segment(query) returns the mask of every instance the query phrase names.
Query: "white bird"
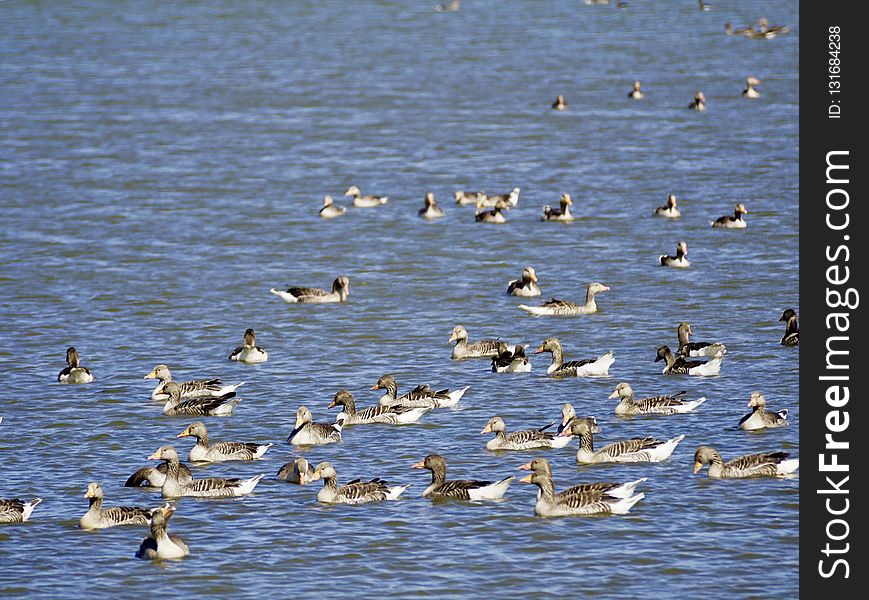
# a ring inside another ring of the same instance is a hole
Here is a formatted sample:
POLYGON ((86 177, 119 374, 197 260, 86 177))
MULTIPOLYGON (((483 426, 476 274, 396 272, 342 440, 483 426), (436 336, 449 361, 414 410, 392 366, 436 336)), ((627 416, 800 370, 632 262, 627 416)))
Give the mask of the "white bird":
POLYGON ((388 196, 362 195, 360 190, 356 185, 351 185, 344 195, 353 197, 353 207, 374 207, 386 204, 388 200, 388 196))
POLYGON ((690 266, 690 263, 687 258, 687 243, 681 240, 677 245, 676 256, 662 255, 659 256, 659 261, 661 266, 666 266, 678 268, 686 268, 690 266))
POLYGON ((424 219, 429 220, 440 218, 444 216, 444 210, 436 203, 433 192, 427 192, 424 199, 425 205, 418 212, 418 216, 424 219))
POLYGON ((322 207, 319 211, 320 218, 331 219, 345 214, 348 208, 334 204, 333 198, 327 194, 324 198, 322 207))

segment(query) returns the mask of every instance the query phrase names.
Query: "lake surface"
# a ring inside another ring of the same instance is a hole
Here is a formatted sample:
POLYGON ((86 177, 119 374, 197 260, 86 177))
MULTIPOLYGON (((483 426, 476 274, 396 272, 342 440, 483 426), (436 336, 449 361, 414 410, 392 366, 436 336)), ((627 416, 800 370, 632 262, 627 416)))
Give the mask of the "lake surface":
POLYGON ((45 498, 28 523, 0 527, 0 597, 230 596, 533 596, 795 598, 798 588, 798 480, 713 481, 691 473, 695 447, 710 443, 728 457, 782 449, 799 456, 799 350, 780 346, 782 309, 798 310, 798 18, 796 2, 720 2, 704 13, 692 2, 631 1, 627 9, 570 2, 466 0, 458 13, 435 13, 434 2, 221 2, 0 2, 0 281, 0 362, 5 390, 0 408, 0 497, 45 498), (174 443, 184 458, 191 444, 174 436, 194 419, 163 417, 143 376, 157 363, 167 363, 178 380, 215 376, 244 384, 234 416, 206 419, 213 440, 275 442, 262 461, 196 467, 197 476, 265 476, 251 496, 228 500, 181 499, 169 528, 190 543, 190 557, 160 565, 134 559, 144 526, 85 533, 77 528, 88 481, 101 481, 108 505, 158 506, 160 494, 122 486, 160 445, 174 443), (335 418, 325 407, 339 388, 352 391, 360 408, 378 401, 369 387, 384 373, 394 374, 402 391, 424 381, 437 388, 471 386, 457 408, 431 412, 417 425, 348 427, 341 443, 303 451, 310 462, 332 461, 341 480, 376 477, 412 485, 400 501, 357 507, 318 505, 319 483, 295 487, 275 480, 279 467, 300 453, 285 442, 299 404, 308 405, 319 422, 335 418), (583 468, 575 464, 576 445, 544 452, 489 453, 479 432, 496 413, 514 430, 542 426, 557 418, 564 401, 599 420, 598 446, 627 437, 686 435, 668 462, 583 468), (582 481, 647 479, 644 500, 622 517, 541 519, 534 516, 535 487, 519 483, 518 466, 536 455, 551 459, 557 488, 582 481), (534 356, 531 374, 492 374, 487 360, 451 361, 448 337, 458 323, 475 339, 496 337, 537 346, 549 335, 561 338, 568 360, 616 353, 608 379, 544 379, 548 355, 534 356), (516 479, 501 503, 435 503, 419 497, 430 476, 409 466, 433 451, 446 456, 449 478, 516 479), (653 359, 658 345, 677 346, 676 324, 692 321, 696 340, 724 341, 728 350, 719 378, 664 377, 653 359), (591 280, 609 285, 594 316, 531 318, 503 290, 525 265, 535 266, 544 295, 581 301, 591 280), (621 419, 606 398, 621 380, 644 396, 683 390, 708 399, 693 415, 621 419), (472 208, 453 204, 455 189, 506 193, 520 186, 520 200, 504 225, 476 224, 472 208), (351 279, 349 302, 330 306, 286 305, 268 289, 292 285, 327 287, 340 272, 351 279), (764 391, 771 409, 790 408, 790 426, 752 435, 735 428, 753 389, 764 391), (347 206, 350 185, 391 198, 383 208, 354 210, 331 222, 317 217, 324 194, 347 206), (66 346, 75 346, 98 379, 90 385, 57 384, 66 346), (270 361, 252 367, 226 360, 248 326, 255 329, 270 361), (724 22, 748 26, 764 16, 792 31, 771 41, 724 35, 724 22), (540 223, 541 205, 556 205, 561 192, 571 193, 576 223, 540 223), (741 201, 749 208, 746 230, 714 230, 708 224, 741 201), (655 266, 681 240, 687 240, 692 267, 682 271, 655 266), (433 191, 447 216, 431 224, 415 217, 426 191, 433 191), (649 216, 676 193, 684 216, 673 221, 649 216), (740 97, 749 74, 763 80, 756 101, 740 97), (709 99, 705 114, 685 109, 697 89, 709 99), (646 99, 628 100, 632 80, 641 79, 646 99), (548 108, 557 94, 566 95, 567 112, 548 108))

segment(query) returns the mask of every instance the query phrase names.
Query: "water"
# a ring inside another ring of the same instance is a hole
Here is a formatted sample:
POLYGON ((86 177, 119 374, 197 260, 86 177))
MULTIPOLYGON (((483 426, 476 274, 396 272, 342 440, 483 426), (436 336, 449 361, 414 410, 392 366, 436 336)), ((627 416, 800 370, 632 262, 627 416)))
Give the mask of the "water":
POLYGON ((797 594, 798 479, 712 482, 690 474, 694 448, 709 443, 730 456, 780 449, 799 455, 798 350, 780 347, 782 309, 798 308, 798 15, 793 2, 732 2, 702 14, 693 3, 631 2, 627 10, 570 3, 466 1, 459 13, 436 14, 433 2, 156 3, 2 3, 0 82, 0 279, 0 361, 5 389, 0 430, 1 496, 44 497, 29 524, 0 528, 0 596, 114 596, 146 589, 163 597, 295 595, 429 596, 506 595, 793 597, 797 594), (159 505, 159 495, 121 486, 159 445, 174 442, 185 456, 190 444, 174 438, 191 419, 162 417, 142 376, 163 361, 179 379, 213 376, 245 384, 235 416, 206 419, 213 439, 276 442, 262 461, 197 468, 197 475, 266 476, 251 497, 218 501, 182 499, 169 528, 187 539, 193 554, 182 562, 154 565, 132 558, 145 528, 78 531, 88 481, 101 481, 108 504, 159 505), (348 428, 344 442, 304 452, 311 462, 332 461, 342 481, 375 476, 413 485, 402 501, 362 507, 323 507, 314 499, 319 485, 296 487, 274 480, 278 467, 298 454, 284 442, 299 404, 307 404, 320 422, 334 417, 325 408, 338 388, 352 391, 361 407, 377 402, 369 387, 385 372, 395 375, 402 390, 423 381, 438 387, 472 386, 457 409, 430 412, 419 426, 348 428), (419 498, 429 476, 408 467, 432 451, 446 455, 450 478, 502 478, 537 454, 551 459, 558 488, 581 481, 647 478, 644 499, 625 517, 541 519, 532 516, 536 488, 515 482, 501 503, 435 503, 419 498), (497 413, 515 430, 548 424, 566 400, 601 423, 598 445, 629 437, 687 435, 670 460, 656 465, 577 467, 574 444, 556 452, 489 453, 478 431, 497 413), (494 375, 486 361, 450 361, 447 337, 458 322, 476 339, 495 336, 536 345, 550 335, 561 337, 568 359, 616 352, 610 378, 554 381, 543 378, 547 361, 535 355, 532 375, 494 375), (595 316, 535 320, 502 291, 526 264, 535 266, 545 295, 580 300, 590 280, 610 285, 595 316), (652 359, 659 344, 676 345, 676 323, 692 321, 696 340, 725 341, 729 350, 719 378, 663 377, 652 359), (694 415, 619 420, 606 398, 619 381, 629 381, 640 396, 684 390, 709 399, 694 415), (523 190, 504 226, 475 224, 471 208, 451 204, 455 189, 523 190), (339 306, 288 306, 267 291, 287 284, 326 286, 341 272, 351 277, 351 301, 339 306), (316 214, 325 193, 338 198, 350 184, 390 197, 389 205, 324 222, 316 214), (752 435, 734 429, 754 388, 765 392, 771 409, 790 408, 791 425, 752 435), (271 355, 266 364, 248 367, 225 360, 249 326, 271 355), (762 16, 793 31, 772 41, 723 35, 724 22, 749 25, 762 16), (72 344, 98 379, 88 386, 64 386, 54 381, 72 344), (539 223, 541 205, 556 204, 561 192, 573 195, 575 224, 539 223), (713 231, 708 223, 741 200, 750 210, 744 231, 713 231), (683 272, 654 266, 683 238, 693 267, 683 272), (416 219, 425 191, 433 191, 448 215, 434 224, 416 219), (684 216, 672 222, 647 216, 675 192, 684 216), (740 98, 748 75, 762 79, 760 100, 740 98), (710 99, 706 114, 684 109, 698 88, 710 99), (626 98, 632 80, 641 79, 647 97, 638 103, 626 98), (562 114, 547 108, 560 92, 570 105, 562 114))

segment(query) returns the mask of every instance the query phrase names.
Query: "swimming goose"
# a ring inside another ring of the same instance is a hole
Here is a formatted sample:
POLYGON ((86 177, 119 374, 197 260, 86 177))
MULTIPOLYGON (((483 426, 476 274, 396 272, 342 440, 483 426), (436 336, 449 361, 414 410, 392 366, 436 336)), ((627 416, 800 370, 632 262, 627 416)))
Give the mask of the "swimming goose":
POLYGON ((687 107, 696 111, 701 111, 701 112, 706 110, 706 98, 702 91, 697 91, 692 101, 687 107))
POLYGON ((659 261, 661 266, 666 266, 678 268, 686 268, 690 266, 690 263, 687 258, 687 243, 681 240, 677 245, 676 256, 662 255, 659 256, 659 261))
POLYGON ((456 342, 452 350, 452 359, 479 358, 491 358, 496 357, 506 350, 514 350, 515 348, 506 342, 499 339, 494 339, 483 340, 471 343, 468 342, 468 333, 463 326, 457 325, 453 329, 448 342, 456 342))
POLYGON ((23 501, 17 498, 7 499, 0 498, 0 523, 21 523, 27 521, 35 508, 43 499, 38 497, 28 502, 23 501))
POLYGON ((168 382, 164 387, 164 391, 168 396, 162 410, 162 414, 172 416, 181 415, 204 416, 227 416, 231 415, 235 407, 242 399, 236 397, 236 392, 230 392, 219 397, 199 397, 182 399, 180 393, 180 386, 175 382, 168 382))
POLYGON ((323 480, 323 488, 317 493, 317 500, 324 503, 361 504, 386 500, 396 500, 410 485, 391 486, 384 480, 377 478, 364 482, 358 479, 339 487, 337 483, 337 474, 330 462, 321 462, 316 468, 310 481, 323 480))
POLYGON ((500 373, 510 373, 531 372, 531 362, 525 354, 525 346, 517 344, 512 351, 507 349, 492 359, 492 371, 500 373))
POLYGON ((147 458, 151 460, 162 460, 167 466, 166 476, 161 489, 163 498, 174 498, 186 496, 215 498, 220 497, 235 497, 250 494, 264 474, 260 474, 248 479, 233 478, 229 479, 216 477, 199 479, 193 479, 188 482, 182 478, 180 468, 181 464, 176 449, 171 446, 163 446, 147 458))
POLYGON ((424 199, 425 205, 423 208, 418 211, 418 216, 424 219, 429 220, 439 218, 444 216, 444 212, 442 208, 438 206, 435 200, 433 192, 427 192, 424 199))
POLYGON ((642 414, 649 414, 668 415, 686 413, 692 411, 707 399, 702 397, 692 401, 686 401, 682 399, 686 392, 682 391, 675 394, 650 397, 634 400, 632 387, 627 383, 621 382, 607 399, 619 398, 619 402, 615 408, 615 414, 621 416, 630 416, 642 414))
POLYGON ((567 362, 563 362, 563 351, 559 338, 549 337, 535 350, 535 354, 550 352, 553 360, 547 370, 547 374, 554 377, 606 376, 609 368, 615 361, 612 350, 599 357, 567 362))
POLYGON ((742 93, 743 97, 754 99, 760 97, 760 93, 754 88, 761 83, 760 80, 754 77, 748 77, 746 80, 746 87, 742 93))
POLYGON ((494 500, 501 499, 515 477, 510 476, 497 482, 474 480, 446 480, 446 466, 444 458, 437 454, 430 454, 410 468, 431 470, 433 483, 422 492, 422 497, 437 499, 483 500, 494 500))
POLYGON ((168 504, 150 511, 150 536, 144 539, 136 553, 137 558, 150 560, 165 559, 179 559, 190 554, 189 548, 182 538, 174 534, 169 534, 167 530, 168 521, 176 509, 168 504))
POLYGON ((69 347, 66 352, 66 361, 68 366, 61 371, 57 377, 58 381, 64 383, 89 383, 94 381, 94 376, 88 368, 79 365, 80 358, 77 350, 73 347, 69 347))
POLYGON ((575 421, 570 428, 562 432, 559 436, 574 435, 579 437, 580 447, 576 455, 576 461, 580 464, 613 463, 659 462, 667 459, 685 436, 681 435, 668 440, 661 440, 651 437, 629 439, 609 444, 597 451, 593 448, 593 436, 587 423, 583 421, 575 421))
MULTIPOLYGON (((624 499, 632 497, 637 486, 648 479, 644 477, 637 480, 623 483, 607 482, 601 482, 578 484, 567 488, 559 492, 554 494, 556 498, 563 497, 575 494, 598 493, 608 497, 624 499)), ((538 457, 527 463, 520 466, 519 470, 529 470, 535 473, 544 473, 551 476, 552 472, 550 463, 546 458, 538 457)))
POLYGON ((566 109, 568 105, 565 100, 563 95, 558 95, 556 99, 551 106, 552 109, 561 111, 566 109))
POLYGON ((408 424, 417 422, 421 416, 434 407, 424 406, 412 408, 401 404, 382 405, 380 404, 366 408, 357 412, 353 395, 348 390, 340 390, 335 395, 328 408, 339 406, 343 407, 338 417, 344 419, 344 426, 363 424, 383 423, 388 424, 408 424))
MULTIPOLYGON (((220 377, 206 380, 197 380, 182 382, 176 382, 180 389, 180 394, 182 399, 202 397, 220 397, 235 391, 246 382, 230 385, 222 385, 220 377)), ((169 394, 164 391, 166 384, 172 381, 171 371, 165 364, 156 365, 143 379, 159 379, 158 384, 152 392, 151 396, 152 400, 164 402, 169 398, 169 394)))
MULTIPOLYGON (((127 479, 124 485, 126 487, 153 487, 160 488, 165 481, 168 470, 168 464, 164 462, 159 464, 155 467, 149 465, 138 470, 127 479)), ((192 471, 183 463, 179 463, 178 480, 185 485, 193 481, 192 471)))
POLYGON ((289 483, 298 484, 303 485, 311 481, 314 472, 314 468, 310 464, 305 458, 300 456, 294 460, 284 464, 279 470, 277 474, 277 479, 289 483))
POLYGON ((218 462, 248 460, 253 460, 261 458, 273 444, 267 444, 245 443, 233 441, 225 442, 220 442, 209 444, 208 431, 204 423, 196 422, 190 425, 175 438, 195 437, 197 442, 189 452, 188 461, 193 462, 218 462))
POLYGON ((786 33, 790 30, 788 26, 769 26, 767 17, 761 17, 758 22, 758 29, 752 33, 751 37, 757 39, 771 39, 775 37, 780 33, 786 33))
POLYGON ((227 359, 247 363, 258 363, 267 361, 268 357, 267 351, 256 345, 256 335, 252 327, 245 330, 243 341, 243 345, 235 348, 227 359))
POLYGON ((725 463, 718 451, 709 446, 701 446, 695 451, 693 473, 697 474, 705 464, 709 464, 708 477, 713 478, 745 478, 759 476, 771 476, 780 477, 794 473, 799 467, 799 459, 788 459, 789 454, 785 452, 776 452, 764 453, 742 456, 731 460, 725 463))
POLYGON ((83 529, 99 529, 112 527, 118 525, 150 525, 150 510, 138 507, 121 506, 102 509, 104 495, 101 485, 97 482, 91 482, 87 488, 84 498, 89 499, 89 510, 79 519, 79 527, 83 529))
POLYGON ((319 211, 319 217, 326 219, 331 219, 345 214, 348 208, 334 204, 333 198, 327 194, 324 198, 322 207, 319 211))
POLYGON ((553 298, 537 306, 530 306, 522 304, 518 305, 519 308, 535 316, 567 316, 591 314, 597 312, 597 306, 595 300, 596 294, 602 292, 611 290, 610 288, 600 283, 594 282, 587 287, 585 304, 580 306, 572 302, 553 298))
POLYGON ((692 325, 687 322, 680 322, 677 328, 677 332, 679 343, 679 347, 678 354, 683 357, 697 357, 704 356, 713 357, 719 354, 726 354, 726 347, 720 342, 713 343, 703 342, 689 342, 689 336, 693 334, 692 325))
POLYGON ((348 188, 344 195, 347 196, 353 196, 353 207, 374 207, 386 204, 388 200, 388 196, 362 195, 360 189, 354 185, 348 188))
POLYGON ((735 207, 734 215, 727 215, 720 217, 711 223, 712 227, 717 228, 745 228, 747 225, 746 221, 741 216, 748 213, 743 203, 737 203, 735 207))
POLYGON ((313 417, 311 412, 305 405, 298 407, 295 425, 294 429, 291 431, 287 439, 288 443, 296 445, 319 445, 340 442, 342 437, 343 419, 339 418, 335 423, 330 424, 313 422, 313 417))
POLYGON ((544 431, 555 423, 551 423, 538 429, 526 430, 507 433, 505 421, 499 416, 492 417, 480 434, 495 433, 495 437, 486 443, 486 448, 493 451, 504 450, 525 450, 541 448, 562 448, 570 442, 571 437, 558 437, 555 433, 544 431))
POLYGON ((641 85, 639 80, 635 80, 632 85, 632 91, 628 95, 629 98, 636 99, 640 99, 644 98, 644 94, 641 90, 641 85))
POLYGON ((703 0, 698 0, 698 7, 700 11, 708 11, 711 9, 711 5, 707 3, 703 2, 703 0))
POLYGON ((733 28, 731 23, 727 22, 725 25, 725 33, 728 35, 742 35, 746 37, 750 37, 754 34, 754 30, 753 26, 749 26, 738 28, 733 28))
POLYGON ((333 282, 331 292, 319 288, 299 287, 291 287, 284 291, 278 290, 273 288, 269 291, 278 296, 287 303, 334 303, 346 301, 349 295, 349 278, 343 275, 339 275, 333 282))
POLYGON ((569 194, 565 193, 562 193, 560 199, 560 208, 552 208, 548 205, 543 206, 543 216, 541 217, 541 221, 551 221, 568 222, 576 219, 570 214, 570 206, 573 204, 569 194))
POLYGON ((384 389, 385 393, 379 400, 380 405, 387 406, 401 405, 407 408, 417 408, 421 407, 434 408, 453 407, 458 403, 470 386, 451 391, 447 389, 432 391, 428 384, 421 384, 411 391, 399 396, 397 392, 397 383, 391 375, 384 375, 369 389, 373 390, 384 389))
POLYGON ((787 322, 785 332, 780 341, 781 344, 787 346, 797 346, 799 343, 799 331, 796 312, 791 308, 785 310, 779 320, 787 322))
POLYGON ((539 490, 535 506, 535 515, 542 517, 581 515, 624 514, 629 512, 630 508, 645 497, 643 493, 629 498, 620 499, 604 496, 600 491, 577 492, 570 494, 556 494, 554 482, 550 473, 544 471, 532 473, 522 478, 520 482, 538 485, 539 490))
POLYGON ((520 188, 516 187, 509 194, 487 195, 486 198, 487 206, 494 206, 499 200, 505 202, 510 207, 515 207, 518 203, 520 191, 520 188))
POLYGON ((713 357, 708 361, 688 361, 682 357, 675 357, 668 346, 661 346, 657 351, 654 362, 665 360, 665 366, 662 372, 665 375, 679 375, 714 376, 719 374, 723 355, 717 355, 713 357))
POLYGON ((681 214, 677 206, 676 196, 673 194, 669 194, 667 200, 667 205, 657 207, 654 213, 654 215, 662 216, 670 218, 678 218, 681 214))
POLYGON ((506 293, 508 295, 527 297, 539 296, 541 293, 538 283, 538 279, 535 270, 529 266, 524 268, 519 279, 509 281, 506 293))
POLYGON ((500 212, 503 210, 509 210, 509 205, 501 199, 495 202, 494 207, 490 210, 482 210, 482 205, 478 202, 475 218, 475 222, 480 222, 502 224, 506 222, 504 215, 500 212))
POLYGON ((600 433, 600 428, 594 416, 578 417, 573 405, 569 403, 565 403, 562 408, 561 412, 562 418, 558 426, 556 433, 559 434, 571 425, 573 421, 579 419, 587 422, 592 433, 600 433))
POLYGON ((754 409, 753 411, 743 416, 738 425, 741 430, 757 430, 767 428, 775 428, 787 425, 787 421, 788 409, 783 409, 777 412, 771 412, 766 410, 766 404, 765 397, 758 391, 752 392, 747 406, 754 409))
POLYGON ((460 0, 450 0, 449 4, 438 4, 435 9, 439 12, 454 12, 460 10, 460 0))
POLYGON ((486 193, 482 191, 474 192, 468 192, 459 190, 454 192, 454 196, 457 204, 464 205, 472 204, 476 205, 480 202, 486 201, 487 197, 486 193))

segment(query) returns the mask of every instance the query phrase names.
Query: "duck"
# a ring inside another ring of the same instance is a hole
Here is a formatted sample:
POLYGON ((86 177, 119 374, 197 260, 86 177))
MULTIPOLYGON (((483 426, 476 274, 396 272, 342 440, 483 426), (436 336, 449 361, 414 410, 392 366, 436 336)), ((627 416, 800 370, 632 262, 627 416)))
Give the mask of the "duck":
POLYGON ((445 4, 443 3, 436 5, 436 11, 441 12, 454 12, 460 10, 460 0, 450 0, 450 2, 445 4))
POLYGON ((690 266, 690 263, 687 258, 687 242, 681 241, 677 243, 676 256, 663 255, 659 256, 659 260, 660 266, 666 266, 678 268, 686 268, 690 266))
POLYGON ((189 547, 183 539, 174 534, 169 534, 167 530, 168 521, 177 509, 167 503, 166 505, 153 509, 150 516, 150 536, 144 539, 136 553, 137 558, 149 560, 166 559, 180 559, 190 554, 189 547))
POLYGON ((595 298, 598 293, 609 291, 611 288, 598 282, 593 282, 588 285, 586 292, 585 305, 578 305, 569 301, 553 298, 537 306, 532 306, 521 304, 517 307, 534 316, 568 316, 592 314, 598 311, 595 298))
POLYGON ((718 218, 711 223, 712 227, 717 228, 746 228, 747 224, 745 220, 741 216, 748 213, 743 203, 737 203, 735 207, 734 215, 726 215, 718 218))
POLYGON ((492 359, 492 371, 500 373, 522 373, 531 371, 531 363, 529 359, 525 354, 525 346, 518 344, 511 350, 505 350, 500 354, 492 359))
POLYGON ((559 434, 571 425, 573 421, 579 419, 587 422, 592 433, 600 433, 600 428, 594 416, 578 417, 576 411, 571 403, 565 403, 562 407, 561 413, 562 417, 557 429, 556 433, 559 434))
POLYGON ((760 97, 760 93, 754 88, 762 83, 759 79, 750 76, 746 80, 746 88, 742 91, 742 96, 749 99, 755 99, 760 97))
POLYGON ((360 189, 356 185, 351 185, 345 193, 344 196, 353 196, 353 207, 374 207, 386 204, 388 200, 388 196, 362 195, 360 189))
MULTIPOLYGON (((246 382, 242 382, 237 384, 223 385, 219 377, 205 380, 195 380, 183 382, 177 382, 182 399, 208 397, 220 397, 235 391, 246 382)), ((151 400, 165 402, 170 396, 165 390, 166 383, 173 382, 171 372, 166 364, 156 365, 143 379, 158 379, 158 383, 151 395, 151 400)))
POLYGON ((37 497, 29 501, 24 501, 17 498, 0 498, 0 524, 7 523, 19 523, 26 522, 30 517, 35 507, 42 502, 42 498, 37 497))
POLYGON ((252 493, 257 484, 264 474, 260 474, 247 479, 233 478, 229 479, 214 477, 185 481, 181 475, 179 455, 173 446, 166 445, 161 447, 147 458, 151 460, 159 460, 164 462, 167 466, 166 476, 161 488, 163 498, 192 497, 215 498, 222 497, 236 497, 252 493))
POLYGON ((104 494, 101 485, 97 482, 90 482, 83 497, 89 500, 89 510, 79 519, 79 527, 83 529, 101 529, 121 525, 149 525, 151 518, 150 510, 138 507, 121 506, 102 509, 104 494))
POLYGON ((678 218, 681 214, 677 206, 677 200, 675 194, 668 194, 667 203, 665 206, 660 206, 655 209, 654 215, 670 218, 678 218))
POLYGON ((706 98, 702 91, 697 91, 694 96, 693 100, 687 107, 696 111, 706 111, 706 98))
POLYGON ((476 222, 481 222, 498 224, 502 224, 506 222, 506 219, 501 211, 504 210, 509 210, 509 205, 501 199, 495 202, 494 207, 490 210, 482 210, 482 206, 478 203, 475 219, 476 222))
POLYGON ((181 415, 204 416, 230 416, 241 399, 236 397, 236 392, 232 391, 219 397, 198 397, 185 399, 181 398, 179 383, 169 381, 164 387, 164 392, 169 396, 163 405, 162 414, 172 416, 181 415))
POLYGON ((641 90, 641 86, 640 81, 636 80, 632 83, 632 91, 628 93, 628 97, 634 99, 640 99, 644 98, 644 94, 641 90))
POLYGON ((295 445, 319 445, 340 442, 342 437, 343 419, 337 419, 335 423, 330 424, 313 422, 313 417, 311 412, 306 406, 302 405, 297 409, 295 425, 287 439, 288 443, 295 445))
POLYGON ((319 216, 324 219, 332 219, 344 215, 348 211, 346 207, 334 204, 333 198, 327 194, 324 198, 322 207, 319 211, 319 216))
POLYGON ((754 30, 753 26, 749 26, 738 28, 733 28, 731 23, 727 22, 725 25, 725 33, 728 35, 742 35, 746 37, 750 37, 754 34, 754 30))
POLYGON ((424 199, 425 205, 418 212, 418 216, 426 220, 430 220, 443 217, 445 213, 441 207, 436 204, 435 198, 433 192, 427 192, 424 199))
POLYGON ((515 187, 512 191, 506 194, 490 195, 486 195, 486 201, 488 206, 494 206, 499 200, 505 202, 509 207, 513 207, 517 206, 521 189, 519 187, 515 187))
POLYGON ((338 417, 344 419, 344 426, 379 423, 388 424, 405 424, 416 423, 427 412, 434 408, 429 406, 409 407, 400 404, 380 405, 372 406, 357 412, 353 395, 348 390, 340 390, 335 395, 328 408, 339 406, 343 407, 338 417))
POLYGON ((665 360, 665 366, 662 372, 665 375, 678 375, 715 376, 719 374, 723 355, 721 354, 714 356, 708 361, 688 361, 682 357, 675 357, 667 345, 658 348, 654 362, 665 360))
POLYGON ((330 462, 321 462, 317 466, 310 481, 323 480, 324 485, 317 495, 317 501, 325 503, 362 504, 387 500, 397 500, 400 496, 410 485, 391 486, 384 480, 377 478, 365 482, 358 479, 339 487, 337 481, 337 472, 330 462))
POLYGON ((789 459, 789 453, 780 451, 747 455, 733 459, 725 463, 717 450, 710 446, 701 446, 695 451, 693 473, 696 475, 704 465, 709 465, 708 474, 709 478, 747 478, 761 476, 783 477, 795 473, 799 467, 799 459, 789 459))
POLYGON ((520 479, 519 482, 537 485, 539 490, 535 506, 535 515, 542 517, 585 515, 626 514, 634 505, 646 496, 642 493, 623 499, 608 497, 598 491, 577 492, 570 494, 556 494, 554 481, 550 472, 541 471, 532 473, 520 479))
POLYGON ((93 382, 95 378, 89 369, 80 365, 80 357, 75 347, 69 347, 66 352, 66 361, 68 366, 59 372, 56 380, 62 383, 88 383, 93 382))
POLYGON ((412 465, 412 469, 426 469, 432 472, 432 483, 422 492, 422 497, 434 499, 452 499, 477 501, 502 499, 515 476, 510 476, 495 482, 483 480, 446 480, 446 465, 444 457, 438 454, 430 454, 422 460, 412 465))
POLYGON ((467 205, 472 204, 476 205, 487 200, 487 196, 485 192, 481 191, 473 192, 469 192, 460 190, 453 193, 457 204, 462 205, 467 205))
POLYGON ((785 346, 797 346, 799 343, 799 331, 797 319, 797 314, 794 310, 789 308, 784 311, 778 321, 786 321, 786 327, 785 332, 779 343, 785 346))
POLYGON ((535 350, 535 354, 550 352, 552 356, 551 363, 547 370, 548 375, 554 377, 607 376, 609 367, 616 361, 611 350, 596 358, 591 358, 574 361, 564 362, 562 345, 559 339, 555 337, 549 337, 535 350))
POLYGON ((452 391, 447 389, 432 391, 428 384, 421 384, 411 391, 399 396, 397 390, 397 384, 393 376, 387 374, 381 377, 370 389, 375 390, 383 389, 387 391, 379 400, 379 404, 385 406, 401 405, 407 408, 416 408, 420 407, 433 408, 446 408, 456 406, 470 386, 466 386, 452 391))
POLYGON ((301 287, 290 287, 285 291, 270 288, 270 292, 278 296, 287 303, 337 303, 346 301, 349 295, 349 277, 340 274, 332 283, 331 292, 319 288, 301 287))
MULTIPOLYGON (((627 499, 633 496, 637 487, 648 479, 644 477, 636 480, 623 483, 611 482, 600 482, 577 484, 554 494, 556 498, 568 496, 574 494, 597 493, 613 498, 627 499)), ((538 457, 527 463, 519 466, 520 470, 532 471, 536 473, 546 473, 552 476, 551 464, 546 458, 538 457)))
POLYGON ((575 421, 570 428, 562 432, 560 436, 574 435, 579 438, 580 447, 576 455, 576 463, 581 464, 614 463, 659 462, 667 459, 672 453, 685 436, 680 435, 668 440, 660 440, 653 437, 633 438, 609 444, 595 452, 593 445, 593 436, 587 423, 583 421, 575 421))
POLYGON ((620 399, 615 408, 615 414, 619 416, 631 416, 643 414, 668 415, 691 412, 706 400, 705 396, 692 401, 686 401, 681 398, 687 392, 683 391, 669 395, 662 395, 635 400, 633 389, 628 383, 621 382, 607 399, 620 399))
POLYGON ((570 441, 571 437, 558 437, 555 433, 544 431, 555 424, 554 422, 538 429, 518 431, 508 433, 503 418, 498 415, 490 419, 480 434, 495 433, 495 437, 486 443, 486 449, 493 451, 506 450, 523 450, 549 448, 564 448, 570 441))
POLYGON ((566 193, 562 193, 560 199, 560 208, 552 208, 548 205, 543 206, 543 216, 541 217, 541 221, 548 221, 569 222, 576 219, 570 214, 570 206, 572 205, 572 201, 570 195, 566 193))
POLYGON ((243 341, 243 345, 235 348, 227 359, 246 363, 259 363, 267 361, 268 357, 267 351, 256 345, 256 335, 252 327, 245 330, 243 341))
POLYGON ((538 283, 538 279, 535 271, 533 267, 528 266, 523 269, 522 273, 518 279, 509 281, 506 293, 508 295, 524 297, 533 297, 541 295, 541 291, 538 283))
POLYGON ((752 412, 743 416, 739 422, 738 427, 743 430, 752 431, 761 429, 782 427, 787 425, 787 421, 788 409, 783 409, 777 412, 771 412, 766 410, 766 404, 765 397, 758 391, 752 391, 747 407, 753 408, 752 412))
POLYGON ((277 474, 277 479, 288 483, 304 485, 310 481, 315 469, 305 458, 300 456, 294 460, 286 463, 280 468, 277 474))
POLYGON ((197 441, 189 453, 188 458, 189 462, 222 462, 231 461, 254 460, 261 458, 274 444, 245 443, 233 441, 213 443, 209 444, 208 431, 206 425, 200 421, 191 424, 175 437, 175 438, 195 437, 197 441))
MULTIPOLYGON (((147 466, 139 469, 130 476, 124 483, 124 487, 148 487, 161 488, 165 481, 168 470, 168 463, 162 462, 155 466, 147 466)), ((179 462, 177 476, 180 483, 184 485, 191 483, 193 479, 192 473, 187 465, 179 462)))
POLYGON ((565 100, 563 95, 558 95, 556 99, 551 106, 552 109, 562 111, 567 109, 568 105, 565 100))
POLYGON ((719 354, 723 355, 726 354, 726 346, 720 342, 711 343, 707 342, 690 342, 688 337, 694 333, 691 324, 687 322, 679 322, 677 329, 679 344, 678 354, 683 357, 699 357, 704 356, 709 357, 713 357, 719 354))
POLYGON ((458 325, 453 328, 449 341, 450 343, 455 342, 451 355, 451 359, 481 358, 493 358, 498 356, 503 352, 507 350, 513 351, 516 347, 511 345, 507 342, 499 339, 488 339, 470 343, 468 341, 468 332, 463 326, 458 325))

